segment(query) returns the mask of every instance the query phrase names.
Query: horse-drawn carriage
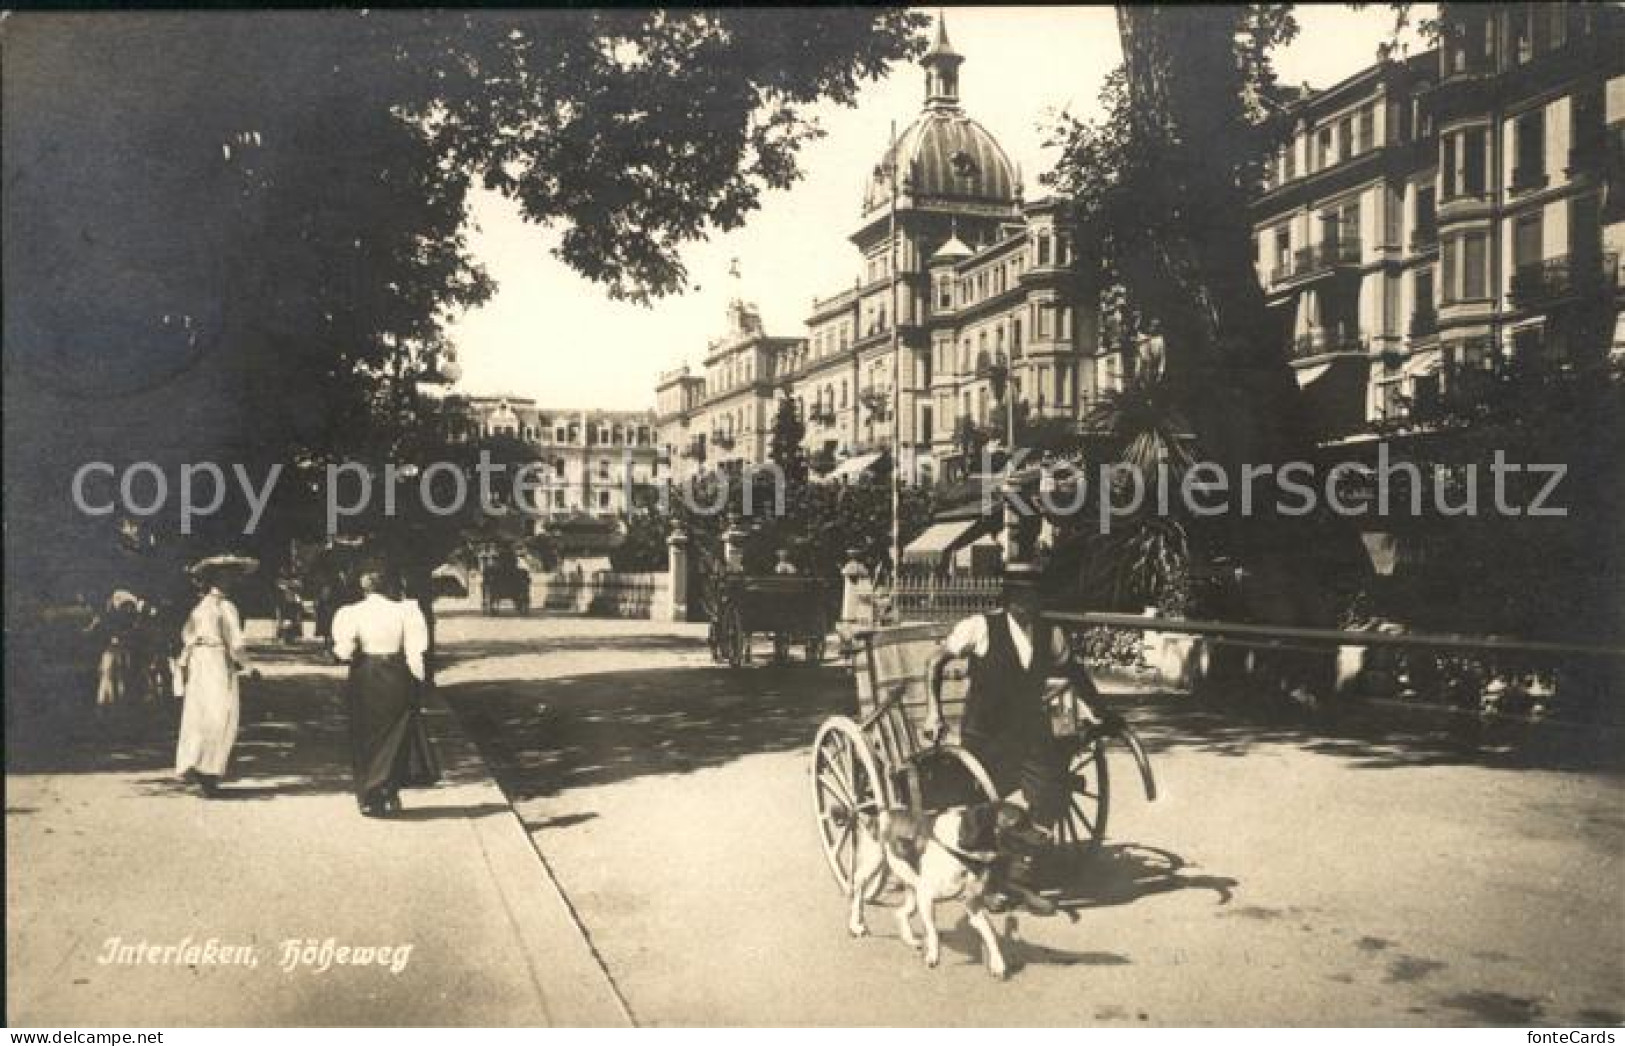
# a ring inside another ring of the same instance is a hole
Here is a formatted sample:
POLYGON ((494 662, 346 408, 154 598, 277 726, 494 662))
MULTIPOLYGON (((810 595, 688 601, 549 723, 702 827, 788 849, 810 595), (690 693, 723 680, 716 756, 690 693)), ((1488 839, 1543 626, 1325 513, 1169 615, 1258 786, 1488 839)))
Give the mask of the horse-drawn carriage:
POLYGON ((531 575, 515 561, 499 561, 484 567, 481 578, 482 611, 487 615, 494 614, 499 604, 505 602, 511 603, 520 615, 528 615, 531 601, 531 575))
POLYGON ((711 601, 709 641, 713 659, 738 667, 751 662, 753 636, 764 633, 772 638, 775 662, 784 663, 793 645, 802 644, 808 664, 818 665, 823 661, 828 636, 833 626, 832 586, 822 578, 789 575, 751 576, 740 574, 719 578, 711 601))
MULTIPOLYGON (((860 819, 894 807, 931 811, 968 798, 1001 799, 990 776, 973 754, 953 743, 927 741, 923 728, 928 706, 926 665, 948 632, 944 624, 910 624, 860 633, 854 666, 857 688, 857 716, 832 715, 818 730, 812 750, 813 805, 822 847, 829 867, 844 891, 850 891, 860 819)), ((1110 806, 1111 778, 1107 755, 1113 741, 1128 749, 1136 764, 1148 799, 1155 799, 1155 781, 1139 738, 1119 716, 1108 711, 1097 713, 1075 689, 1058 680, 1047 695, 1052 728, 1067 757, 1069 792, 1065 814, 1046 828, 1056 846, 1078 853, 1094 852, 1104 840, 1110 806)), ((941 696, 944 721, 957 727, 969 682, 963 661, 946 666, 941 696)))

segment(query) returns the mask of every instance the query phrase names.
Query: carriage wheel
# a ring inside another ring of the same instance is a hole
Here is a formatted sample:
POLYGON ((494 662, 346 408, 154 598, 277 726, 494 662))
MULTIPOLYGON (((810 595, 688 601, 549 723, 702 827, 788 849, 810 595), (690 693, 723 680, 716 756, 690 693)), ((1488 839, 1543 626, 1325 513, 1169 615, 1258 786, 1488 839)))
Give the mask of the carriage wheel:
POLYGON ((824 856, 843 893, 850 896, 861 818, 876 816, 885 803, 884 787, 871 752, 856 725, 846 717, 831 717, 821 726, 816 736, 812 754, 813 808, 824 856))
POLYGON ((1110 781, 1106 740, 1099 736, 1080 738, 1068 760, 1068 791, 1066 812, 1049 827, 1058 846, 1092 852, 1098 850, 1104 841, 1110 802, 1110 781))

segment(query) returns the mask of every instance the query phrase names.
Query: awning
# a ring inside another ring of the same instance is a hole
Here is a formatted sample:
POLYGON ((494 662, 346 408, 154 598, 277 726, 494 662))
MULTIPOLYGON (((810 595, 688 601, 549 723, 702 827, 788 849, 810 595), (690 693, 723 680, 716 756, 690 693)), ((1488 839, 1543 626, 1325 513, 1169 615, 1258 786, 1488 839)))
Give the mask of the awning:
POLYGON ((882 458, 884 452, 878 452, 854 456, 841 463, 824 478, 830 481, 837 481, 858 479, 882 458))
POLYGON ((1330 362, 1295 369, 1295 376, 1300 389, 1306 388, 1323 376, 1331 369, 1330 362))
POLYGON ((979 525, 978 519, 934 523, 905 547, 903 551, 904 562, 937 562, 964 540, 971 530, 979 525))

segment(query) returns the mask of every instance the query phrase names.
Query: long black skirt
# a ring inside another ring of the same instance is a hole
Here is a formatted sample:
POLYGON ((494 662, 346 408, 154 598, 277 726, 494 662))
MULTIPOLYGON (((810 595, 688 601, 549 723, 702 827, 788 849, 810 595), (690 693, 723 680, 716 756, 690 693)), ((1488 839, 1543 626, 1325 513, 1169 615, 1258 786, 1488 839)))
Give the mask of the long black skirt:
POLYGON ((377 656, 357 654, 351 666, 347 688, 355 795, 364 804, 394 793, 404 786, 428 786, 439 778, 439 767, 419 714, 419 684, 401 655, 377 656))

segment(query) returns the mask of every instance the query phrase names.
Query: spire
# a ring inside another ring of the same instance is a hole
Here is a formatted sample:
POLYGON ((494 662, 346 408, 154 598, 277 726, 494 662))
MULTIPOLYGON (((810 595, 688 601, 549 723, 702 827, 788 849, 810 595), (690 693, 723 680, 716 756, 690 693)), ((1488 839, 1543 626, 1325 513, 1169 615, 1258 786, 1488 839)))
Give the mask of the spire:
POLYGON ((935 37, 932 47, 927 53, 927 57, 942 55, 949 55, 958 57, 957 52, 954 51, 947 34, 945 12, 939 7, 935 37))
POLYGON ((959 106, 958 87, 958 69, 965 59, 953 49, 947 34, 945 13, 939 10, 936 35, 933 44, 921 60, 926 72, 926 109, 953 109, 959 106))

